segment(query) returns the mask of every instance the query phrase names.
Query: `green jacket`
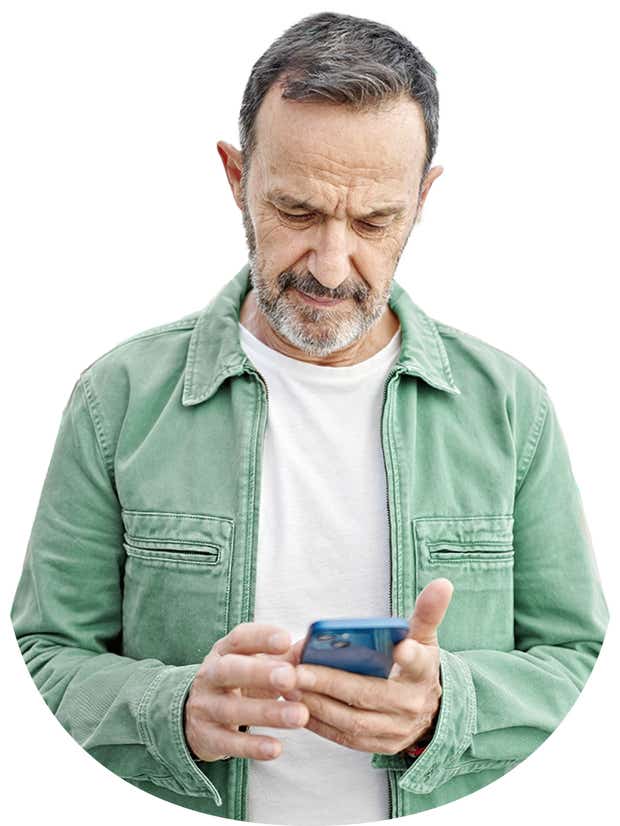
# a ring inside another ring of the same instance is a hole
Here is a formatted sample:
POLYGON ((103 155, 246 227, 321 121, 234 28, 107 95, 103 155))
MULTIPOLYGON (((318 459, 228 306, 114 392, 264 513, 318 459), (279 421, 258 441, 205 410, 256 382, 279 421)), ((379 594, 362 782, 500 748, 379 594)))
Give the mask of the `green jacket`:
MULTIPOLYGON (((183 807, 245 821, 248 759, 238 757, 211 763, 193 762, 184 739, 183 710, 190 683, 214 643, 236 625, 253 619, 262 447, 268 412, 266 385, 240 347, 238 325, 240 305, 249 287, 247 263, 204 310, 132 336, 82 371, 64 408, 10 615, 22 655, 42 697, 65 729, 92 757, 137 787, 183 807)), ((392 818, 412 814, 461 798, 500 777, 534 751, 560 723, 578 697, 594 665, 608 624, 608 611, 566 445, 545 385, 517 360, 478 339, 430 319, 395 281, 389 303, 401 322, 402 352, 386 380, 382 424, 391 542, 391 603, 393 615, 410 618, 418 592, 433 578, 448 577, 454 585, 453 599, 439 631, 443 693, 434 738, 422 756, 367 754, 374 768, 388 771, 392 818)))

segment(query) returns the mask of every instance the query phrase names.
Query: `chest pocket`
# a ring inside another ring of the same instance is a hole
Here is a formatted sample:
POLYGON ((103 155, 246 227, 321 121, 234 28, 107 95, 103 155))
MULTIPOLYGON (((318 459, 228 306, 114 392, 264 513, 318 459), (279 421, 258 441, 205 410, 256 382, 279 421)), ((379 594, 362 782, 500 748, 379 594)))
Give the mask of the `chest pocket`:
POLYGON ((416 561, 416 584, 418 593, 433 579, 444 577, 452 582, 454 589, 450 605, 438 632, 439 646, 451 651, 478 649, 510 650, 514 648, 514 609, 513 586, 514 555, 513 538, 513 517, 508 515, 496 516, 424 517, 413 520, 413 533, 416 561))
POLYGON ((123 592, 123 654, 140 659, 153 657, 173 666, 201 662, 217 640, 228 632, 229 598, 234 525, 232 520, 211 515, 147 511, 123 510, 125 561, 123 592))

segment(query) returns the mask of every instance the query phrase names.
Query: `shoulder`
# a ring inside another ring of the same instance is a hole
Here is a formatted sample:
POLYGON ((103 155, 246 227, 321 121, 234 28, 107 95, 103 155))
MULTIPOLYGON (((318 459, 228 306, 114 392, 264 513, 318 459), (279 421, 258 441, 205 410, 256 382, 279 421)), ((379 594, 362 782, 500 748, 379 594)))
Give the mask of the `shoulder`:
POLYGON ((517 357, 470 333, 433 319, 434 324, 447 352, 455 382, 461 391, 461 398, 472 418, 471 427, 475 426, 475 421, 484 419, 500 428, 508 426, 518 453, 524 460, 539 437, 550 403, 547 386, 539 375, 517 357))
POLYGON ((467 390, 467 383, 473 381, 478 382, 485 381, 491 385, 508 392, 527 387, 536 395, 547 388, 544 381, 526 364, 513 355, 481 338, 433 318, 432 320, 446 349, 458 386, 457 373, 465 386, 462 390, 467 390))
POLYGON ((192 332, 202 311, 199 310, 167 323, 151 327, 136 333, 124 339, 103 353, 93 362, 82 370, 81 374, 102 372, 107 368, 117 368, 123 364, 129 366, 134 362, 141 364, 145 355, 155 356, 167 351, 182 347, 184 342, 188 342, 192 332))
POLYGON ((89 407, 91 416, 102 437, 113 445, 128 414, 137 414, 141 417, 152 415, 167 402, 171 395, 180 391, 180 386, 185 367, 190 338, 202 311, 198 310, 169 322, 142 330, 117 343, 82 370, 76 384, 80 384, 89 407))
POLYGON ((121 386, 148 380, 166 384, 174 374, 182 372, 184 367, 191 335, 202 311, 195 311, 175 320, 142 330, 119 342, 103 353, 93 362, 81 371, 80 376, 83 384, 93 386, 94 390, 105 387, 108 396, 114 385, 118 390, 121 386))

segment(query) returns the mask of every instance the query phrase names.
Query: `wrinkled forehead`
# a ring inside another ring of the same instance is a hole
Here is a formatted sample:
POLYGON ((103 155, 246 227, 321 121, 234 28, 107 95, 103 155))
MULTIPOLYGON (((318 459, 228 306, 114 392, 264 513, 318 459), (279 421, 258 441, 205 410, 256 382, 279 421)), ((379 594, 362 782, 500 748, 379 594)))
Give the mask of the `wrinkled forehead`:
POLYGON ((338 185, 353 185, 376 182, 389 186, 399 184, 402 191, 414 191, 423 169, 426 143, 422 110, 418 103, 408 98, 403 98, 361 111, 356 111, 348 106, 326 102, 286 100, 282 98, 280 86, 274 84, 265 97, 257 115, 255 156, 264 178, 305 175, 338 185))

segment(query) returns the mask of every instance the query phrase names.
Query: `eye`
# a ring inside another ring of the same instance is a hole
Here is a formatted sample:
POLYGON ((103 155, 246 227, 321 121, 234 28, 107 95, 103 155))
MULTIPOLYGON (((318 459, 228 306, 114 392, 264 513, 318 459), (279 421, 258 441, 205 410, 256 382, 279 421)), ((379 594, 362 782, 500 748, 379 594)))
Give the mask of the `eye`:
POLYGON ((313 217, 312 213, 308 214, 290 214, 278 209, 278 213, 285 218, 290 221, 294 223, 302 223, 313 217))
MULTIPOLYGON (((277 208, 278 213, 292 223, 305 224, 314 217, 314 213, 298 214, 291 214, 277 208)), ((358 222, 363 229, 370 234, 379 234, 388 227, 385 225, 376 225, 363 221, 358 222)))
POLYGON ((360 222, 364 229, 372 233, 377 233, 385 229, 386 229, 386 225, 376 225, 365 222, 360 222))

